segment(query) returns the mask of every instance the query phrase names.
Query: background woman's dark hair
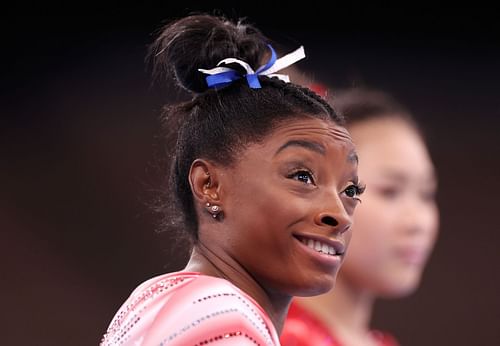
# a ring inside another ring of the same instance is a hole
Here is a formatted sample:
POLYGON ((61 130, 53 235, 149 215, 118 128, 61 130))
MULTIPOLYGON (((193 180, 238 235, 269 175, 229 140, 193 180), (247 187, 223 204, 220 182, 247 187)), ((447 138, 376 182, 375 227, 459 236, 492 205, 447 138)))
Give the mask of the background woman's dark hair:
POLYGON ((364 86, 360 86, 351 88, 329 91, 328 100, 337 113, 341 114, 344 117, 347 127, 351 126, 359 122, 381 118, 397 118, 405 121, 410 125, 423 137, 423 133, 409 109, 408 109, 399 102, 390 94, 382 90, 364 86))
POLYGON ((328 101, 336 111, 344 117, 346 126, 348 130, 353 126, 361 122, 380 119, 394 119, 403 121, 413 129, 429 147, 430 143, 427 137, 428 131, 417 120, 409 109, 399 102, 389 93, 385 91, 365 86, 359 86, 331 91, 329 92, 328 101))
MULTIPOLYGON (((329 105, 326 101, 309 89, 274 78, 259 76, 262 88, 254 90, 248 86, 244 77, 221 89, 209 89, 205 81, 205 75, 198 71, 199 68, 209 69, 215 67, 220 60, 231 57, 245 61, 255 70, 266 62, 270 55, 268 44, 269 40, 255 27, 240 20, 233 22, 224 17, 201 14, 196 14, 175 21, 164 27, 155 42, 151 45, 150 56, 153 62, 153 70, 156 77, 173 77, 179 86, 193 94, 192 100, 173 106, 165 108, 163 119, 168 134, 175 134, 176 140, 175 150, 173 154, 169 186, 171 190, 161 208, 165 215, 163 226, 174 226, 187 231, 196 243, 198 223, 188 178, 191 163, 197 158, 203 158, 221 165, 232 165, 238 154, 246 145, 260 141, 277 125, 283 121, 306 116, 320 118, 342 124, 342 118, 329 105), (175 215, 183 215, 182 224, 175 220, 175 215)), ((239 64, 231 67, 238 70, 239 64)))

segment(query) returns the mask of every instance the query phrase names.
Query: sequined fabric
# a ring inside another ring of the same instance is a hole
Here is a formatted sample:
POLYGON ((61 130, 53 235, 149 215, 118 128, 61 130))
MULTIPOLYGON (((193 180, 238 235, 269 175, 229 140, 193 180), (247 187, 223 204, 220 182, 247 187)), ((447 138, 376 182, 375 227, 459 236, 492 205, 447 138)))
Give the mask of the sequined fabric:
MULTIPOLYGON (((317 318, 294 302, 292 302, 284 326, 281 336, 281 346, 287 346, 348 346, 342 344, 317 318)), ((371 332, 378 346, 399 346, 397 340, 389 333, 373 330, 371 332)))
POLYGON ((121 345, 146 346, 153 345, 177 346, 226 345, 279 345, 278 336, 269 318, 261 307, 250 297, 226 280, 188 272, 175 272, 150 279, 137 287, 115 315, 101 341, 100 346, 121 345))

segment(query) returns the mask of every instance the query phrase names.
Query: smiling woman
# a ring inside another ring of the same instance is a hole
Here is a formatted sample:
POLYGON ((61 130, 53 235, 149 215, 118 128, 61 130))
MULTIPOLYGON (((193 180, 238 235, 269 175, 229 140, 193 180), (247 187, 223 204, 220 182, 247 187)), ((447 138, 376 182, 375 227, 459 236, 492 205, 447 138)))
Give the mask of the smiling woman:
POLYGON ((180 126, 168 130, 177 135, 171 173, 172 200, 166 202, 165 210, 178 207, 183 222, 177 226, 190 235, 192 242, 191 257, 183 270, 152 278, 138 286, 112 319, 101 345, 202 345, 208 343, 222 345, 279 345, 279 333, 293 295, 309 296, 326 292, 333 287, 351 236, 352 216, 362 190, 357 178, 357 157, 350 135, 342 125, 342 118, 319 96, 310 90, 263 73, 277 70, 283 60, 277 59, 268 40, 253 26, 208 15, 193 15, 173 22, 164 28, 152 47, 152 54, 157 71, 172 75, 181 87, 193 93, 192 100, 166 109, 166 117, 180 126))

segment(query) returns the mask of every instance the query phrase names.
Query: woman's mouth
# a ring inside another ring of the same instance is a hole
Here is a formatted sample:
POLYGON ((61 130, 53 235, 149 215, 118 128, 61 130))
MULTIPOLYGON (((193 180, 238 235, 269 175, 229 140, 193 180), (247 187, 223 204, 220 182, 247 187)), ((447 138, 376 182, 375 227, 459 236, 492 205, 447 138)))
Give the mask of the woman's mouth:
POLYGON ((344 245, 340 242, 336 240, 326 239, 315 239, 311 237, 300 235, 295 235, 296 238, 302 243, 309 248, 315 251, 326 255, 333 256, 339 255, 340 256, 344 254, 345 250, 344 245))

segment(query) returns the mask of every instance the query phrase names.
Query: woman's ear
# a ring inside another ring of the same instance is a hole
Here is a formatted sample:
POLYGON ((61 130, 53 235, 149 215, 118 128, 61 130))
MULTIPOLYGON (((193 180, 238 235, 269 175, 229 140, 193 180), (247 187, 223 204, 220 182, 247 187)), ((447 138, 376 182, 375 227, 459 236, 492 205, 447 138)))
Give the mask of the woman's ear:
POLYGON ((195 199, 204 204, 208 202, 211 203, 215 203, 219 201, 219 181, 216 166, 206 160, 198 159, 192 163, 189 175, 189 182, 195 199))

